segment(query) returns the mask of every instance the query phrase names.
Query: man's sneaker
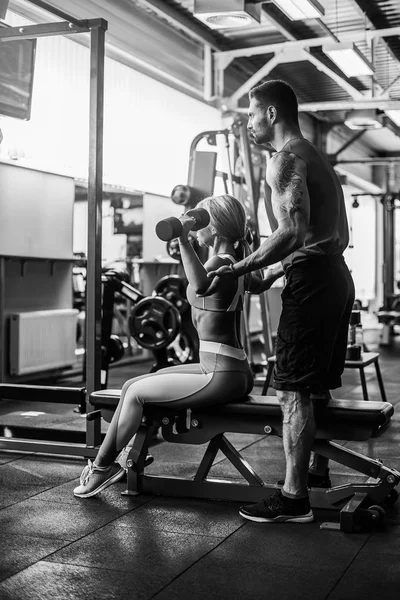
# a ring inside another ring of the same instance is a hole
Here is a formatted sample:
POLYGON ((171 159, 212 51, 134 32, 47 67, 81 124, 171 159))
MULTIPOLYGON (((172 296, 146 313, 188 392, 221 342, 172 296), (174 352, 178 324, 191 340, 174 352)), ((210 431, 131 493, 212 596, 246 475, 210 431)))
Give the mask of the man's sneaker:
MULTIPOLYGON (((317 475, 310 472, 308 473, 307 486, 309 488, 331 488, 331 481, 329 477, 329 469, 327 469, 326 475, 317 475)), ((277 481, 277 485, 282 486, 284 485, 284 479, 277 481)))
POLYGON ((88 465, 84 468, 80 477, 80 485, 74 489, 74 495, 81 498, 85 498, 92 497, 119 480, 124 476, 125 470, 119 464, 114 463, 106 469, 98 469, 91 460, 88 460, 88 465))
POLYGON ((239 509, 239 514, 246 519, 257 522, 280 522, 307 523, 314 520, 314 516, 310 506, 308 497, 296 499, 288 498, 282 495, 281 490, 277 490, 272 496, 257 503, 243 506, 239 509))

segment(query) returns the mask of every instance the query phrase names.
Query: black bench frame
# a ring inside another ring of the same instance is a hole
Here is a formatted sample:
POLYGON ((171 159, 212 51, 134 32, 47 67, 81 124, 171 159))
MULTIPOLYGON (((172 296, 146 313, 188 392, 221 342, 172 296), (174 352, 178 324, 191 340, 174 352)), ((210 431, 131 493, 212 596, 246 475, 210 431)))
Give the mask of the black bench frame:
MULTIPOLYGON (((145 494, 202 498, 244 502, 256 502, 271 495, 279 486, 265 483, 224 435, 229 432, 282 436, 282 426, 279 406, 275 397, 259 396, 252 399, 257 403, 270 405, 272 414, 266 417, 257 415, 257 407, 252 404, 228 405, 215 409, 173 410, 159 406, 146 409, 142 424, 137 433, 127 460, 127 495, 145 494), (145 462, 151 440, 159 429, 164 440, 173 443, 198 445, 208 443, 207 447, 193 478, 170 477, 144 474, 145 462), (233 482, 229 480, 207 478, 218 451, 222 452, 247 483, 233 482), (139 455, 138 461, 134 461, 132 457, 139 455)), ((321 527, 351 532, 360 530, 368 516, 363 509, 397 497, 394 487, 400 482, 400 473, 394 469, 386 467, 378 460, 367 457, 326 438, 327 433, 324 429, 324 419, 317 416, 317 432, 313 447, 317 453, 369 477, 365 483, 351 483, 327 489, 311 488, 310 493, 311 507, 339 511, 339 523, 323 523, 321 527)), ((393 409, 390 403, 370 403, 343 401, 332 401, 325 411, 330 412, 329 431, 334 439, 348 439, 364 441, 382 434, 389 424, 393 409), (345 421, 346 405, 357 405, 360 416, 364 415, 365 419, 358 429, 345 421), (366 403, 370 409, 381 407, 380 422, 374 422, 362 408, 366 403)), ((118 399, 106 396, 106 389, 102 398, 92 394, 91 402, 98 410, 91 413, 89 418, 102 417, 110 421, 118 399)))

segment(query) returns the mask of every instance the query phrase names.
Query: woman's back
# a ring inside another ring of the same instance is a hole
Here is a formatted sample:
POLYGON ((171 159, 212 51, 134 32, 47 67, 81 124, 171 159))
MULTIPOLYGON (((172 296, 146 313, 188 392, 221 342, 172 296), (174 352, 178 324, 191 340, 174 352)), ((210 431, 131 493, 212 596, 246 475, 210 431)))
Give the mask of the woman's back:
MULTIPOLYGON (((192 317, 193 323, 197 330, 200 340, 205 340, 218 342, 242 349, 241 332, 241 318, 244 302, 244 277, 236 279, 227 277, 220 279, 213 293, 208 296, 196 295, 190 283, 187 290, 188 300, 192 307, 192 317)), ((217 268, 223 265, 233 264, 237 260, 232 255, 222 254, 213 257, 212 268, 217 268)), ((207 269, 208 263, 204 265, 207 269)))

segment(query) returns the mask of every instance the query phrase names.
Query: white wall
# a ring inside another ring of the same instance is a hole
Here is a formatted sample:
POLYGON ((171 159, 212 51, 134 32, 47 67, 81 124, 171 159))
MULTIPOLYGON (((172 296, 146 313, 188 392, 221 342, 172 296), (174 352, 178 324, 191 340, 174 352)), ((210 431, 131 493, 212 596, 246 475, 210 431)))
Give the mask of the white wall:
POLYGON ((70 259, 72 255, 73 225, 74 181, 70 178, 31 169, 18 168, 14 163, 0 162, 1 195, 0 200, 0 255, 62 259, 70 259))
MULTIPOLYGON (((200 131, 220 128, 221 120, 219 111, 112 60, 107 58, 105 69, 104 166, 104 177, 109 182, 144 191, 168 196, 177 183, 186 183, 190 142, 200 131)), ((38 38, 31 121, 23 122, 0 116, 4 139, 0 149, 0 155, 26 159, 28 163, 38 163, 45 170, 67 170, 74 176, 87 178, 88 163, 89 50, 69 38, 59 37, 38 38)), ((8 12, 6 21, 12 25, 24 25, 27 21, 8 12)))

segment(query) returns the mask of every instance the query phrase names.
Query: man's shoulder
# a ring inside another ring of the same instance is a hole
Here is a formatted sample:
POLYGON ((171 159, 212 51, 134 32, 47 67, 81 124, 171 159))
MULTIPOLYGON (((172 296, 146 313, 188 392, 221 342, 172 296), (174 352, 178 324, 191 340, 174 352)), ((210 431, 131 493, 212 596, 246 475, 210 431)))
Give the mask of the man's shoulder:
POLYGON ((268 162, 267 169, 267 178, 283 171, 294 170, 305 170, 307 165, 305 158, 289 150, 282 150, 275 153, 268 162))

